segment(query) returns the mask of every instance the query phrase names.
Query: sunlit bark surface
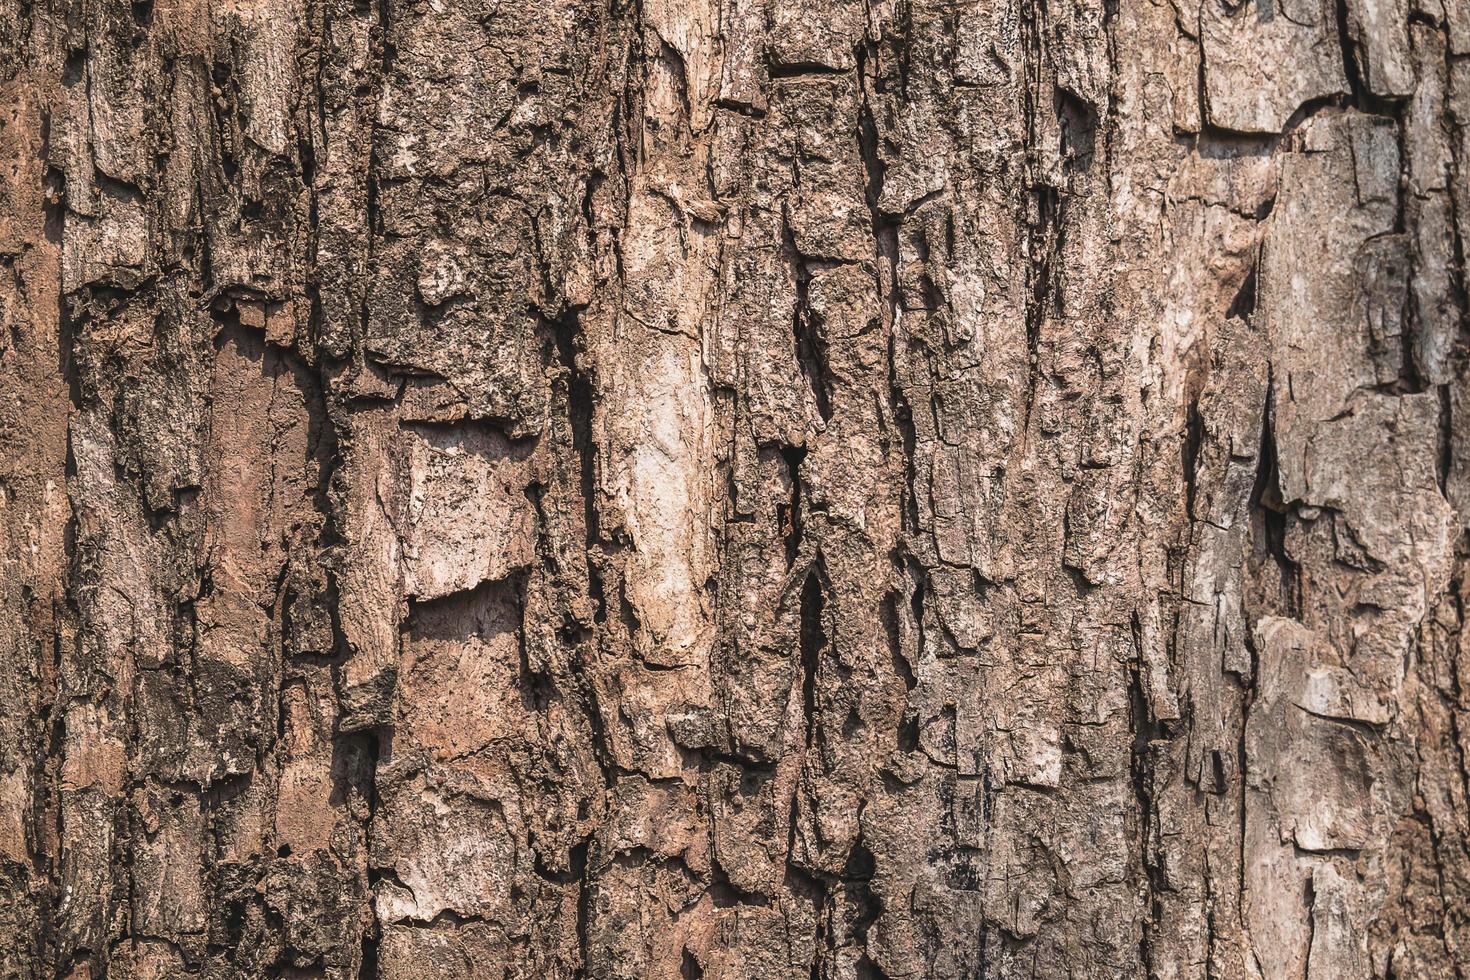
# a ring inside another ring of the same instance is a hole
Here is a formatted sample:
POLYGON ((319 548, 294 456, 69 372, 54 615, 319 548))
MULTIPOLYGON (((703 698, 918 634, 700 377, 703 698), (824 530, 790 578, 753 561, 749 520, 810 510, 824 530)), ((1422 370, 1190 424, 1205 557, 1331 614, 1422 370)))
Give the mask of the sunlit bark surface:
POLYGON ((1464 232, 1470 225, 1470 5, 1463 0, 157 0, 0 0, 0 978, 26 978, 1111 978, 1309 980, 1460 977, 1470 968, 1470 575, 1470 439, 1464 232))

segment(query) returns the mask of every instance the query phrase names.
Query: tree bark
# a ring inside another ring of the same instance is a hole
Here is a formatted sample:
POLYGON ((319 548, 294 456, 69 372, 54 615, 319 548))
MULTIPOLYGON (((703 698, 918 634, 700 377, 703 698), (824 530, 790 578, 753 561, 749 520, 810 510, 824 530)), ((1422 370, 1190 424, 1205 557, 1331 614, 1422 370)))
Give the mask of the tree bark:
POLYGON ((1129 978, 1252 980, 1464 977, 1470 970, 1470 401, 1465 260, 1470 211, 1470 5, 1461 0, 609 0, 0 0, 0 977, 1129 978))

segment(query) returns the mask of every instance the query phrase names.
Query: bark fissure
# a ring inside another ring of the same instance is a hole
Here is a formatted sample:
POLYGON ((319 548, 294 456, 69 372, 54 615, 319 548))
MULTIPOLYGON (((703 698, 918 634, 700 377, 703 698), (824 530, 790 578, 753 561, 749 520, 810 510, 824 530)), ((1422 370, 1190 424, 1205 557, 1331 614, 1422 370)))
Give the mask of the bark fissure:
POLYGON ((1451 975, 1470 939, 1463 663, 1467 490, 1465 232, 1470 33, 1459 11, 1371 0, 1180 8, 1135 0, 983 2, 429 4, 383 0, 213 5, 91 0, 71 12, 22 3, 0 16, 0 322, 0 977, 1052 977, 1300 978, 1451 975))

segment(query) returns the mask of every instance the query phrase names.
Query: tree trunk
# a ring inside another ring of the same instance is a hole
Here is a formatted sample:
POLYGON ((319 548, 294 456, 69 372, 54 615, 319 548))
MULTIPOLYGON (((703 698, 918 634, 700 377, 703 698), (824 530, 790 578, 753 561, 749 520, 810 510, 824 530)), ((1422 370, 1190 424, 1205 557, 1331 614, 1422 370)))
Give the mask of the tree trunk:
POLYGON ((1470 974, 1470 398, 1464 240, 1470 217, 1470 5, 1461 0, 1062 0, 141 0, 0 0, 0 529, 0 977, 1043 978, 1439 978, 1470 974))

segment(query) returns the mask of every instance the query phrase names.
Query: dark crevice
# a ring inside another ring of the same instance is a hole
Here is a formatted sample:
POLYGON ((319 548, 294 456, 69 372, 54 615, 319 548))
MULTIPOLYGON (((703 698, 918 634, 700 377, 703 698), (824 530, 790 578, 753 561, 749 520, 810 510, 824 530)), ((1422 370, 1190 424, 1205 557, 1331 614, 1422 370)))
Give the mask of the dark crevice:
POLYGON ((1441 495, 1447 497, 1449 476, 1453 465, 1454 435, 1453 400, 1449 386, 1445 384, 1437 387, 1440 410, 1436 452, 1436 478, 1441 495))
MULTIPOLYGON (((866 177, 864 195, 869 210, 874 247, 874 283, 877 294, 885 300, 889 407, 901 444, 904 471, 901 518, 903 531, 911 535, 920 533, 917 457, 918 434, 913 411, 899 373, 899 344, 904 342, 896 330, 901 296, 899 276, 899 231, 903 216, 884 213, 881 202, 887 168, 881 149, 881 140, 874 108, 875 96, 883 92, 883 79, 869 68, 879 63, 877 45, 870 40, 857 47, 856 54, 860 99, 857 140, 866 177)), ((919 715, 907 705, 907 694, 918 686, 914 670, 923 658, 923 596, 925 572, 898 550, 893 559, 898 575, 913 574, 913 590, 909 599, 916 650, 912 663, 906 657, 900 625, 901 592, 891 592, 882 607, 894 674, 905 684, 905 703, 895 733, 895 749, 905 754, 920 749, 919 715)), ((893 39, 898 53, 899 83, 897 96, 901 101, 907 97, 910 50, 911 12, 906 4, 901 7, 893 39)), ((926 194, 905 210, 910 215, 939 195, 926 194)), ((819 977, 820 956, 812 968, 813 978, 819 977)), ((870 963, 866 955, 860 963, 870 963)))
POLYGON ((856 965, 855 976, 860 980, 892 980, 886 972, 881 969, 868 953, 864 952, 856 965))
POLYGON ((800 597, 799 655, 802 673, 802 698, 804 717, 806 721, 805 744, 808 750, 813 745, 816 728, 817 696, 817 680, 822 657, 828 642, 824 623, 825 597, 820 564, 816 564, 808 573, 800 597))
POLYGON ((1061 253, 1061 213, 1063 205, 1057 188, 1049 184, 1045 175, 1036 172, 1044 137, 1040 131, 1048 110, 1056 111, 1057 106, 1047 104, 1056 98, 1055 86, 1049 87, 1044 79, 1044 72, 1047 31, 1047 11, 1044 4, 1027 4, 1019 21, 1023 78, 1021 110, 1025 123, 1024 145, 1026 164, 1023 176, 1025 189, 1031 199, 1021 208, 1028 230, 1025 243, 1028 261, 1025 270, 1027 294, 1024 317, 1028 364, 1027 394, 1021 429, 1023 435, 1029 431, 1041 382, 1040 353, 1042 329, 1048 315, 1048 301, 1055 298, 1056 259, 1061 253))
MULTIPOLYGON (((592 431, 594 395, 592 382, 581 361, 585 341, 580 324, 581 307, 572 307, 549 324, 564 374, 565 394, 573 453, 578 461, 578 491, 583 510, 588 598, 593 606, 593 625, 606 622, 608 614, 607 601, 601 570, 594 559, 594 549, 600 546, 602 536, 596 498, 596 459, 592 431)), ((612 787, 616 781, 615 766, 609 754, 609 744, 596 694, 588 682, 585 662, 589 638, 582 636, 572 645, 576 699, 590 730, 594 752, 606 787, 612 787)), ((586 902, 591 879, 584 879, 581 901, 586 902)), ((586 928, 579 917, 579 928, 586 928)))
POLYGON ((1031 229, 1030 262, 1027 268, 1028 295, 1025 311, 1025 328, 1029 374, 1024 429, 1029 427, 1037 396, 1040 379, 1040 352, 1042 328, 1049 314, 1048 302, 1055 290, 1054 263, 1061 250, 1060 198, 1056 189, 1044 184, 1037 184, 1032 189, 1037 219, 1031 229))
POLYGON ((1307 100, 1297 107, 1278 132, 1257 132, 1236 130, 1210 122, 1207 117, 1202 116, 1200 132, 1194 133, 1183 133, 1176 136, 1176 142, 1195 151, 1201 158, 1219 160, 1237 159, 1245 157, 1266 157, 1276 152, 1289 137, 1320 112, 1330 109, 1344 109, 1351 101, 1339 92, 1307 100))
POLYGON ((826 423, 832 416, 831 401, 832 383, 828 371, 827 344, 823 335, 824 320, 810 305, 809 292, 813 265, 821 265, 802 253, 798 248, 788 214, 782 209, 782 235, 787 257, 793 268, 796 294, 793 309, 793 336, 796 361, 810 389, 821 420, 826 423))
POLYGON ((656 30, 652 33, 658 39, 659 49, 656 58, 675 81, 678 94, 684 128, 688 129, 692 124, 692 116, 687 67, 683 54, 679 50, 669 43, 656 30))
MULTIPOLYGON (((879 145, 880 139, 869 93, 868 65, 873 56, 866 46, 858 46, 857 57, 861 101, 857 132, 858 146, 866 177, 864 195, 869 210, 874 244, 874 271, 876 292, 886 300, 888 336, 888 378, 890 407, 902 441, 905 473, 903 522, 905 531, 916 534, 919 529, 919 514, 916 493, 917 478, 916 465, 917 435, 912 407, 907 399, 898 370, 898 345, 900 341, 895 329, 900 297, 898 270, 900 216, 884 214, 880 205, 886 170, 879 145)), ((931 197, 927 194, 909 210, 914 210, 931 197)))
POLYGON ((537 875, 546 881, 562 885, 567 885, 579 882, 585 877, 586 872, 589 841, 583 840, 568 850, 564 871, 548 867, 539 851, 533 850, 533 868, 537 875))
POLYGON ((1327 109, 1344 109, 1348 101, 1340 94, 1331 94, 1307 100, 1298 106, 1288 119, 1279 136, 1274 138, 1279 141, 1304 126, 1307 121, 1327 109))
POLYGON ((1245 278, 1226 312, 1226 317, 1239 319, 1250 322, 1255 313, 1257 302, 1257 270, 1254 264, 1245 278))
POLYGON ((904 463, 903 510, 902 514, 903 530, 911 535, 920 531, 919 509, 917 495, 917 431, 911 406, 900 385, 896 373, 896 353, 892 346, 897 343, 896 337, 891 337, 889 355, 889 385, 894 419, 901 437, 904 463))
POLYGON ((1204 436, 1204 425, 1197 398, 1192 398, 1187 406, 1185 424, 1184 437, 1181 448, 1181 465, 1185 481, 1186 501, 1186 512, 1189 517, 1195 518, 1195 506, 1198 478, 1197 467, 1204 436))
POLYGON ((1252 515, 1257 546, 1275 562, 1280 574, 1280 592, 1287 615, 1297 616, 1300 606, 1298 591, 1298 567, 1286 552, 1285 543, 1288 502, 1284 501, 1280 490, 1278 460, 1271 407, 1275 380, 1268 380, 1257 469, 1250 497, 1250 511, 1252 515))
MULTIPOLYGON (((915 690, 918 682, 914 670, 903 649, 903 630, 901 626, 900 605, 904 594, 896 589, 885 596, 880 612, 881 618, 887 637, 894 674, 904 684, 905 698, 904 709, 900 717, 896 734, 897 750, 906 753, 916 751, 919 743, 918 716, 907 703, 908 694, 915 690)), ((913 627, 917 644, 922 645, 922 624, 916 620, 913 627)), ((914 571, 919 577, 918 582, 922 583, 922 570, 915 567, 914 571)), ((904 568, 904 563, 897 559, 895 563, 899 568, 904 568)), ((916 583, 916 590, 922 586, 916 583)))
POLYGON ((1303 962, 1303 975, 1308 978, 1321 974, 1314 972, 1311 966, 1312 951, 1316 944, 1316 917, 1314 913, 1314 909, 1316 898, 1314 884, 1312 875, 1307 875, 1303 883, 1304 895, 1305 916, 1307 928, 1306 940, 1304 944, 1305 954, 1303 962))
POLYGON ((527 639, 528 631, 525 622, 525 606, 526 586, 525 575, 521 573, 513 576, 510 584, 517 601, 516 624, 515 632, 518 654, 519 680, 523 702, 527 710, 539 713, 545 713, 556 699, 558 693, 554 677, 544 669, 544 664, 533 665, 527 639))
POLYGON ((573 977, 583 978, 588 976, 589 961, 591 952, 591 935, 590 935, 594 881, 592 862, 584 861, 577 897, 575 929, 579 954, 579 963, 573 977))
POLYGON ((727 751, 709 747, 692 748, 675 744, 681 756, 689 767, 701 773, 709 773, 719 766, 731 766, 740 770, 742 782, 748 779, 759 780, 769 778, 774 774, 777 763, 774 759, 768 758, 762 748, 755 746, 739 746, 727 751))
POLYGON ((1176 135, 1175 142, 1194 151, 1201 159, 1224 160, 1255 156, 1269 156, 1276 148, 1283 137, 1279 134, 1266 134, 1238 131, 1212 124, 1202 119, 1200 131, 1193 133, 1180 133, 1176 135))
POLYGON ((1154 742, 1164 737, 1164 733, 1150 711, 1143 676, 1143 636, 1138 616, 1135 612, 1131 621, 1134 654, 1129 671, 1129 704, 1130 726, 1133 736, 1130 758, 1130 770, 1138 821, 1138 852, 1149 901, 1149 917, 1143 924, 1140 939, 1140 963, 1147 972, 1151 956, 1153 934, 1158 928, 1163 912, 1160 896, 1168 889, 1168 883, 1155 857, 1152 838, 1154 807, 1153 773, 1154 769, 1154 742))
POLYGON ((823 320, 810 306, 808 300, 809 271, 803 263, 798 269, 797 299, 793 317, 793 329, 796 341, 797 358, 808 381, 821 419, 825 423, 832 418, 831 397, 832 384, 827 369, 827 346, 823 336, 823 320))
MULTIPOLYGON (((66 210, 65 203, 65 190, 66 180, 64 172, 53 165, 48 164, 43 181, 43 233, 46 241, 53 245, 59 246, 63 243, 66 210)), ((46 138, 49 139, 49 124, 46 138)))
POLYGON ((724 869, 717 860, 712 862, 710 883, 706 889, 715 908, 729 908, 737 906, 758 907, 768 907, 772 904, 769 897, 761 893, 743 889, 733 883, 724 869))
MULTIPOLYGON (((911 569, 913 580, 912 590, 909 601, 915 639, 915 666, 922 664, 925 656, 925 607, 927 579, 924 570, 915 564, 911 569)), ((897 733, 897 746, 901 752, 914 752, 920 748, 920 729, 917 714, 906 710, 897 733)), ((911 692, 917 685, 917 678, 910 669, 905 672, 904 681, 911 692)))
POLYGON ((361 958, 358 976, 360 980, 375 980, 379 975, 379 948, 381 940, 380 929, 375 917, 373 921, 364 932, 361 945, 361 958))
POLYGON ((227 183, 232 186, 237 185, 239 167, 240 139, 238 121, 239 90, 231 62, 224 58, 235 53, 223 48, 216 52, 216 59, 211 68, 211 79, 215 97, 209 102, 214 118, 218 142, 219 162, 227 183))
POLYGON ((572 307, 556 319, 548 321, 561 365, 565 372, 567 408, 574 454, 579 462, 579 492, 582 502, 587 546, 595 546, 601 539, 600 523, 595 494, 596 461, 592 435, 594 396, 591 380, 578 355, 585 355, 585 342, 580 325, 581 307, 572 307))
MULTIPOLYGON (((344 806, 349 793, 354 791, 361 795, 366 805, 366 815, 363 821, 365 847, 371 853, 372 822, 378 807, 376 776, 381 761, 391 757, 392 730, 389 726, 377 729, 338 735, 334 738, 332 771, 334 787, 331 802, 338 806, 344 806)), ((381 940, 381 924, 377 917, 370 890, 368 898, 371 920, 365 927, 361 942, 361 961, 358 976, 361 980, 374 980, 379 974, 379 947, 381 940)))
POLYGON ((898 306, 899 292, 898 265, 898 229, 901 216, 884 214, 881 203, 887 167, 881 151, 881 139, 869 88, 880 86, 882 80, 869 78, 869 63, 876 60, 876 53, 869 50, 869 44, 857 47, 856 56, 860 101, 856 136, 866 178, 864 196, 869 209, 875 248, 875 285, 880 296, 886 297, 890 328, 898 306))
POLYGON ((883 912, 883 899, 872 889, 872 880, 876 871, 876 861, 860 835, 850 851, 840 878, 841 885, 846 893, 846 902, 854 911, 851 926, 853 941, 865 949, 856 966, 856 976, 881 980, 887 976, 866 949, 871 930, 883 912))
POLYGON ((807 77, 831 78, 848 74, 848 69, 839 68, 812 61, 802 61, 783 63, 767 62, 767 75, 772 80, 786 80, 807 77))
POLYGON ((799 554, 803 531, 802 505, 803 501, 803 487, 800 468, 807 454, 807 449, 797 446, 786 446, 781 449, 781 454, 786 467, 790 489, 788 502, 777 505, 778 518, 785 548, 786 566, 789 571, 793 567, 799 554))
POLYGON ((1353 105, 1361 112, 1387 117, 1402 122, 1401 115, 1408 101, 1401 98, 1391 99, 1376 95, 1371 91, 1362 68, 1363 59, 1353 30, 1347 0, 1336 0, 1336 28, 1340 45, 1344 75, 1347 81, 1353 105))
POLYGON ((83 49, 68 50, 63 66, 62 77, 62 86, 71 87, 84 83, 87 64, 87 51, 83 49))
MULTIPOLYGON (((811 902, 814 911, 815 929, 813 940, 813 955, 809 976, 814 980, 819 980, 830 943, 830 876, 798 867, 788 856, 783 883, 784 888, 790 893, 811 902)), ((793 832, 795 825, 795 808, 793 805, 792 820, 793 832)))
POLYGON ((1096 138, 1099 122, 1099 116, 1095 106, 1063 86, 1055 86, 1054 91, 1054 108, 1060 128, 1062 151, 1068 171, 1088 171, 1094 162, 1096 138))

